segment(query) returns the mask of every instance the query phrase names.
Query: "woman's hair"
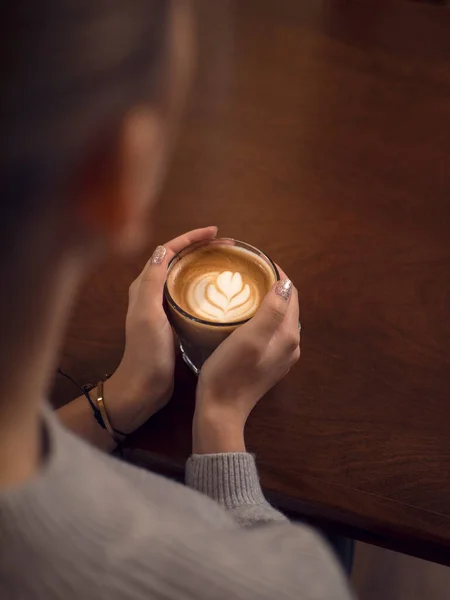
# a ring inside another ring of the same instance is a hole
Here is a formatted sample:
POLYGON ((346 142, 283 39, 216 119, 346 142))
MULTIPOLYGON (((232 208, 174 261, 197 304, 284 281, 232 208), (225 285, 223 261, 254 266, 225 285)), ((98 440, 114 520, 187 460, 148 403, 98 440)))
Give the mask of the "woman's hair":
POLYGON ((0 207, 0 246, 3 262, 11 237, 20 237, 20 225, 38 215, 52 203, 63 201, 64 186, 88 148, 92 149, 108 132, 112 134, 127 110, 134 105, 145 102, 157 104, 160 99, 169 15, 170 0, 10 0, 1 7, 0 59, 2 83, 0 101, 1 138, 0 207))

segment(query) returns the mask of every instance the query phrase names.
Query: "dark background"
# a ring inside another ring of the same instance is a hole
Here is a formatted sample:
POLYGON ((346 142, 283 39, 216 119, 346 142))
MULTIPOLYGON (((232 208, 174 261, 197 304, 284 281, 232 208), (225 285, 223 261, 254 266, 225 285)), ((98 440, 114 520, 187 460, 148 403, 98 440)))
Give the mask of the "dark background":
MULTIPOLYGON (((450 530, 450 440, 449 407, 450 288, 449 181, 450 141, 450 13, 447 8, 414 2, 356 1, 233 0, 199 4, 200 62, 176 157, 156 218, 152 247, 196 226, 217 224, 222 235, 243 239, 261 248, 283 267, 299 288, 302 316, 302 361, 257 407, 248 425, 248 448, 257 455, 264 487, 279 505, 337 526, 355 536, 445 562, 449 560, 450 530)), ((149 251, 127 264, 112 261, 97 270, 84 288, 68 330, 60 366, 82 383, 97 380, 115 368, 121 355, 128 286, 148 258, 149 251)), ((132 438, 131 445, 149 453, 164 469, 179 471, 190 450, 190 424, 195 380, 180 364, 174 402, 132 438)), ((57 378, 53 397, 57 405, 77 395, 76 389, 57 378)))

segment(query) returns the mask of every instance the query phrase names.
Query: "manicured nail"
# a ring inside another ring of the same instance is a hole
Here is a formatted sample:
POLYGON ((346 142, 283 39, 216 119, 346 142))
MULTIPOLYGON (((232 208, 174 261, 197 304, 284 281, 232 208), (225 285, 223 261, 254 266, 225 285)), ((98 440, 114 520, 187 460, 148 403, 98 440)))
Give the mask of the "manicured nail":
POLYGON ((151 258, 151 263, 154 264, 161 264, 163 261, 165 257, 166 253, 166 249, 165 247, 160 245, 155 250, 151 258))
POLYGON ((289 279, 285 278, 287 279, 282 279, 278 281, 275 287, 275 293, 283 298, 287 301, 289 300, 292 292, 292 283, 289 279))

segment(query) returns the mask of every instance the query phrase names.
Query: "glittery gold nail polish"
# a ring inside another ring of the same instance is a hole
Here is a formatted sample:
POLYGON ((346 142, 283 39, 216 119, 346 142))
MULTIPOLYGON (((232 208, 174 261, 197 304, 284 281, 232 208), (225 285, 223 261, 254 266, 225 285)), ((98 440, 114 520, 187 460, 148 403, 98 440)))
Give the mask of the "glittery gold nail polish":
POLYGON ((289 279, 285 278, 287 279, 282 279, 278 281, 275 287, 275 293, 283 298, 287 301, 289 300, 292 293, 292 283, 289 279))
POLYGON ((166 253, 166 249, 165 247, 160 245, 155 250, 151 258, 151 263, 154 264, 161 264, 163 261, 165 257, 166 253))

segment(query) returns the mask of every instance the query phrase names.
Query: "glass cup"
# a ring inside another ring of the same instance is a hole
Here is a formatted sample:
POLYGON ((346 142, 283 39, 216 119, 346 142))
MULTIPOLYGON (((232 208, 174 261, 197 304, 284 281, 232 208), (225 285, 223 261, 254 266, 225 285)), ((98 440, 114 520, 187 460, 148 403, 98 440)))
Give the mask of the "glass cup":
MULTIPOLYGON (((164 291, 166 307, 169 319, 178 337, 181 351, 184 361, 197 376, 203 364, 217 347, 223 341, 239 326, 245 323, 250 319, 233 322, 214 322, 201 319, 190 314, 177 305, 172 297, 166 280, 164 291)), ((242 248, 256 255, 268 265, 273 274, 274 283, 280 279, 278 271, 272 260, 262 251, 244 242, 230 238, 218 238, 218 239, 195 243, 185 248, 173 257, 168 266, 168 275, 175 264, 188 254, 193 252, 199 248, 209 245, 230 246, 230 245, 242 248)))

